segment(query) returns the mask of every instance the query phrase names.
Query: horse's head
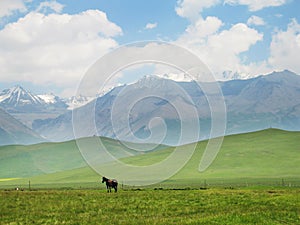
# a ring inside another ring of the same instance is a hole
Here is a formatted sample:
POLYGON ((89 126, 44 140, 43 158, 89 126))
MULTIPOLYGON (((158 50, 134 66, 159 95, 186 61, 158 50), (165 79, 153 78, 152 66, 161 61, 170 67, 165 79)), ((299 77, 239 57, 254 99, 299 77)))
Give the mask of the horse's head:
POLYGON ((106 177, 102 177, 102 183, 103 183, 107 181, 107 178, 106 177))

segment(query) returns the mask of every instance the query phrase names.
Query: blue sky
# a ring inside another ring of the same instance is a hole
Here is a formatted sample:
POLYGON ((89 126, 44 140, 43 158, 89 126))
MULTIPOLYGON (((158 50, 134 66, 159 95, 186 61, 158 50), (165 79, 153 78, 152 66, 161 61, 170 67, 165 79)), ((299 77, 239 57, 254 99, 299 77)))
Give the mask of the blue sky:
POLYGON ((34 92, 53 92, 60 95, 69 96, 73 94, 77 86, 87 69, 100 57, 118 47, 128 43, 146 40, 159 40, 169 42, 185 48, 197 55, 214 73, 216 77, 221 79, 223 70, 237 72, 246 77, 269 73, 275 70, 289 69, 300 75, 300 64, 298 60, 300 56, 300 17, 298 12, 300 8, 300 1, 294 0, 267 0, 263 1, 241 0, 172 0, 164 1, 158 0, 146 1, 130 0, 126 1, 122 0, 75 0, 40 1, 30 0, 0 0, 0 89, 19 83, 34 92))

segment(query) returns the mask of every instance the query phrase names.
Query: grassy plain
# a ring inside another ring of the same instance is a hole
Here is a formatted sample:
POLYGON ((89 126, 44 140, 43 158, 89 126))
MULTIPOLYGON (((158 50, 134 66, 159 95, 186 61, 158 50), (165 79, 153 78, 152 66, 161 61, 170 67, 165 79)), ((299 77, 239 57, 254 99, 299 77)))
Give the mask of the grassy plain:
MULTIPOLYGON (((47 143, 29 146, 6 146, 0 148, 0 224, 273 224, 300 224, 300 165, 299 148, 300 132, 290 132, 273 129, 262 131, 225 137, 223 144, 215 160, 205 172, 200 173, 198 169, 199 163, 207 142, 199 142, 191 159, 178 173, 162 183, 146 187, 135 187, 123 186, 122 178, 118 178, 120 183, 119 193, 106 193, 104 184, 100 183, 100 175, 93 171, 83 160, 74 141, 61 143, 47 143), (15 186, 26 190, 14 191, 15 186)), ((127 164, 143 166, 159 162, 172 153, 173 148, 165 148, 145 154, 121 158, 127 164)), ((123 147, 119 142, 108 139, 107 143, 116 154, 122 153, 123 147)), ((113 170, 113 164, 109 165, 113 170)))
POLYGON ((155 190, 151 189, 143 190, 133 190, 121 191, 117 193, 107 193, 103 190, 71 190, 7 191, 0 191, 0 224, 263 224, 300 224, 300 200, 299 198, 300 190, 292 188, 266 188, 261 190, 239 189, 176 190, 155 190))

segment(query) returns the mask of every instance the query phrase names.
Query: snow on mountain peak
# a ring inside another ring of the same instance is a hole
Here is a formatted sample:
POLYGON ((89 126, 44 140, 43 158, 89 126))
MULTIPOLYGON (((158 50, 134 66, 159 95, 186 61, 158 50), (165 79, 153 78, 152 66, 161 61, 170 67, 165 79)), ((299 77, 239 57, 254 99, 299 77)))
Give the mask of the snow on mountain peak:
POLYGON ((177 82, 190 82, 194 79, 188 75, 184 73, 167 73, 169 74, 164 74, 161 76, 159 76, 165 79, 168 79, 173 80, 177 82))
POLYGON ((68 106, 68 109, 71 110, 82 106, 95 99, 95 97, 90 97, 79 95, 77 96, 73 96, 65 100, 65 102, 68 106))
POLYGON ((18 85, 11 88, 3 90, 0 94, 0 103, 4 103, 16 105, 20 104, 24 105, 29 104, 41 104, 41 100, 42 101, 39 97, 32 94, 28 91, 27 91, 23 88, 20 86, 18 85))
POLYGON ((73 109, 84 105, 97 97, 74 96, 67 99, 63 99, 59 97, 52 93, 35 95, 25 89, 19 85, 14 86, 14 87, 3 90, 0 94, 0 106, 7 109, 8 111, 27 112, 32 111, 36 112, 54 111, 56 110, 63 111, 67 109, 73 109))
POLYGON ((5 108, 9 112, 16 113, 33 112, 38 113, 43 112, 64 112, 67 107, 63 100, 53 94, 37 95, 33 94, 25 89, 19 85, 18 85, 11 88, 3 90, 0 94, 0 107, 5 108))
POLYGON ((37 95, 38 97, 42 99, 45 103, 53 104, 57 102, 57 98, 59 98, 52 93, 49 94, 37 95))

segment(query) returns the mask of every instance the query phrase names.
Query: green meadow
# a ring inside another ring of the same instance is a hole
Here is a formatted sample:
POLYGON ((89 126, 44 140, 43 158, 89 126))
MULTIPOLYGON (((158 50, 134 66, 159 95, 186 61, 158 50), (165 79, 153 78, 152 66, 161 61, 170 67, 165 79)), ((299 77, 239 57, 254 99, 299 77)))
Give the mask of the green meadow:
POLYGON ((268 188, 259 190, 239 189, 218 189, 196 190, 137 190, 120 191, 119 193, 107 193, 103 190, 50 190, 28 191, 0 191, 0 224, 263 224, 300 224, 299 212, 300 213, 299 189, 289 188, 268 188))
MULTIPOLYGON (((192 157, 184 167, 176 174, 162 183, 156 185, 155 187, 176 188, 212 186, 251 186, 255 185, 280 186, 300 186, 300 151, 299 147, 300 139, 300 132, 292 132, 273 129, 269 129, 261 131, 250 133, 227 136, 225 137, 221 148, 216 158, 207 170, 203 172, 198 171, 199 163, 207 143, 207 141, 199 142, 192 157)), ((0 148, 0 187, 5 188, 17 186, 27 188, 30 180, 31 187, 41 188, 99 188, 101 184, 99 183, 101 176, 92 170, 84 161, 76 145, 75 141, 60 143, 46 143, 28 146, 6 146, 0 148)), ((134 153, 118 142, 110 139, 104 139, 104 142, 115 155, 119 154, 121 160, 127 164, 141 166, 150 165, 154 163, 159 162, 167 157, 174 151, 174 147, 160 146, 158 150, 143 154, 134 153)), ((107 165, 113 169, 114 164, 108 162, 107 165)), ((122 178, 118 178, 121 183, 127 183, 122 178)))

